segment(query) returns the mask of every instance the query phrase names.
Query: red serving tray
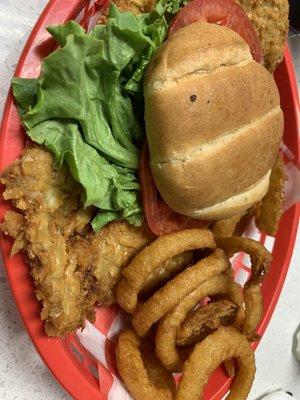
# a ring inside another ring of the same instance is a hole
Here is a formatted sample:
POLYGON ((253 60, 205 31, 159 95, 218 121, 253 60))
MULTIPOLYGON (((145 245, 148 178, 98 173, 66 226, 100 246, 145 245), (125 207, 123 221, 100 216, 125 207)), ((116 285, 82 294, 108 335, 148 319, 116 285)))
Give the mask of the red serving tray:
MULTIPOLYGON (((79 400, 107 400, 101 392, 99 381, 95 373, 91 372, 90 365, 97 365, 93 359, 80 347, 72 335, 62 339, 50 338, 45 335, 40 315, 41 307, 35 296, 33 284, 28 267, 25 263, 23 256, 18 254, 12 260, 9 256, 12 240, 5 236, 1 236, 1 245, 4 263, 14 297, 27 330, 38 352, 55 377, 72 397, 79 400), (74 346, 81 355, 78 359, 74 353, 74 346)), ((75 19, 83 9, 88 13, 89 1, 85 0, 50 0, 35 26, 24 48, 15 72, 15 76, 30 77, 37 77, 40 71, 41 59, 50 53, 56 45, 44 28, 49 25, 63 23, 71 19, 75 19)), ((262 287, 265 309, 264 317, 258 330, 260 336, 264 333, 275 307, 283 285, 293 251, 300 213, 300 206, 298 203, 284 213, 276 238, 273 250, 274 261, 271 270, 262 287)), ((300 165, 299 116, 299 101, 294 70, 290 53, 286 47, 284 60, 275 73, 275 78, 280 92, 281 102, 285 117, 284 143, 293 151, 295 164, 300 165)), ((1 171, 18 158, 25 144, 25 135, 13 100, 11 91, 9 91, 4 111, 0 141, 0 167, 1 171)), ((205 400, 220 400, 225 394, 228 389, 230 382, 221 372, 217 372, 209 383, 205 393, 205 400)), ((5 212, 11 208, 11 204, 4 201, 1 195, 0 204, 0 218, 3 219, 5 212)), ((261 235, 262 241, 265 235, 261 235)))

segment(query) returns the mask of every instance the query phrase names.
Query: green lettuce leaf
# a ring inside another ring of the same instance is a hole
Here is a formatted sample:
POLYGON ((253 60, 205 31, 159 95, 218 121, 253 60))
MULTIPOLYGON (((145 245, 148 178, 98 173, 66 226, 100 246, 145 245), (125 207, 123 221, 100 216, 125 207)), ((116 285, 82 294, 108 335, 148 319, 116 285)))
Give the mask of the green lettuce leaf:
POLYGON ((100 209, 95 219, 98 221, 93 224, 98 230, 111 220, 118 219, 127 219, 127 214, 135 216, 137 225, 141 224, 143 219, 141 207, 139 199, 139 191, 140 187, 136 175, 125 168, 115 166, 102 157, 96 149, 84 142, 80 133, 76 122, 67 119, 63 121, 53 119, 31 129, 30 134, 32 140, 47 147, 53 154, 55 158, 55 167, 60 168, 64 161, 68 166, 72 175, 85 189, 82 194, 82 200, 86 207, 93 205, 100 209), (114 218, 110 218, 113 212, 114 218))
POLYGON ((18 108, 20 115, 24 114, 37 103, 37 96, 39 84, 39 79, 33 79, 13 78, 12 81, 13 92, 14 96, 17 100, 18 104, 18 108))
POLYGON ((54 155, 57 169, 65 162, 68 166, 73 176, 81 185, 83 189, 82 200, 85 207, 92 205, 100 209, 91 224, 96 231, 110 221, 124 218, 134 225, 140 225, 143 219, 137 170, 138 166, 138 151, 144 137, 142 115, 143 115, 142 84, 143 74, 152 55, 165 39, 168 27, 166 16, 179 8, 181 0, 160 0, 152 12, 136 16, 130 12, 120 12, 115 5, 111 5, 107 25, 96 25, 92 32, 88 33, 74 21, 58 26, 51 26, 47 29, 56 40, 60 47, 43 60, 42 73, 38 79, 30 79, 14 78, 12 82, 13 91, 25 129, 33 141, 45 145, 54 155))
POLYGON ((180 9, 183 5, 187 4, 188 0, 159 0, 156 4, 152 13, 142 14, 137 17, 143 27, 143 33, 151 39, 151 45, 145 48, 139 57, 132 60, 129 70, 130 74, 126 76, 126 70, 124 76, 125 82, 124 86, 125 90, 140 100, 142 99, 143 89, 142 85, 144 72, 151 58, 156 50, 163 42, 166 38, 169 23, 174 16, 180 9))

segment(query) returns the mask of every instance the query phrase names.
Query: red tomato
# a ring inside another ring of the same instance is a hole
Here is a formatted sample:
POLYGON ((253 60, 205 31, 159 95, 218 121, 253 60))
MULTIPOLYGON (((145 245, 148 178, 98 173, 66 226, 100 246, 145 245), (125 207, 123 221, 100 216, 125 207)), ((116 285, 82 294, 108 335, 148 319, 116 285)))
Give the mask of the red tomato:
POLYGON ((152 177, 149 162, 149 153, 147 143, 146 141, 141 152, 139 170, 139 174, 142 191, 142 194, 144 210, 148 224, 152 232, 158 236, 169 233, 189 228, 201 228, 207 226, 208 222, 194 219, 175 212, 166 204, 159 194, 152 177))
POLYGON ((254 60, 260 63, 263 61, 263 54, 259 39, 252 24, 244 10, 236 3, 232 0, 193 0, 182 8, 170 25, 169 34, 171 35, 179 29, 195 22, 204 22, 213 23, 231 28, 233 30, 239 34, 248 44, 254 60))

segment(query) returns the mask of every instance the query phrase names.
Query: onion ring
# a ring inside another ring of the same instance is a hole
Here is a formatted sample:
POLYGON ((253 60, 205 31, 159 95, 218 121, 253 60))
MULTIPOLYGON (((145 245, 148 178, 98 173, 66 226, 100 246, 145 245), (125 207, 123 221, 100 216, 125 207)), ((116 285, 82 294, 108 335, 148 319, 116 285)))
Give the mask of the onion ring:
POLYGON ((143 290, 139 293, 143 297, 147 296, 155 291, 154 290, 159 288, 169 280, 173 278, 176 274, 180 272, 184 269, 191 263, 193 255, 193 251, 187 251, 173 257, 172 259, 168 260, 160 267, 153 271, 149 277, 148 277, 144 283, 143 290))
POLYGON ((261 206, 257 210, 255 218, 256 224, 258 228, 266 233, 271 236, 275 235, 278 229, 278 225, 283 211, 284 195, 283 191, 286 178, 284 170, 284 165, 282 159, 279 154, 274 165, 271 172, 269 188, 267 193, 261 202, 261 206))
POLYGON ((181 346, 192 345, 202 340, 211 333, 216 330, 222 325, 227 325, 236 313, 239 307, 232 301, 224 299, 220 299, 215 302, 212 302, 205 306, 198 309, 190 314, 181 325, 176 338, 176 345, 181 346))
POLYGON ((257 208, 258 208, 260 204, 259 202, 255 204, 255 205, 248 209, 237 224, 233 233, 232 236, 242 236, 247 229, 252 219, 255 214, 257 208))
POLYGON ((135 256, 131 263, 122 271, 123 277, 119 283, 116 290, 116 298, 119 305, 125 310, 130 313, 134 313, 138 306, 138 294, 142 289, 147 278, 166 261, 183 252, 189 250, 201 249, 206 248, 215 249, 216 245, 212 233, 206 229, 190 229, 181 231, 162 236, 158 238, 152 243, 135 256))
MULTIPOLYGON (((184 360, 180 351, 176 348, 177 337, 181 325, 184 321, 188 312, 194 308, 198 304, 200 300, 209 295, 226 294, 229 298, 233 297, 237 304, 237 308, 241 309, 241 313, 242 321, 244 316, 243 307, 243 303, 242 292, 237 293, 232 291, 233 281, 227 276, 221 274, 208 280, 184 298, 170 311, 161 319, 156 336, 156 346, 155 348, 156 354, 166 369, 175 372, 181 371, 184 360)), ((199 336, 199 332, 197 331, 196 335, 193 335, 194 338, 199 336)), ((239 322, 241 322, 241 318, 239 316, 239 322)), ((196 341, 191 340, 194 344, 196 341)), ((188 332, 193 334, 195 332, 188 332)))
POLYGON ((210 228, 213 233, 215 236, 228 237, 232 236, 234 233, 237 225, 241 219, 243 215, 244 214, 238 214, 229 218, 217 221, 213 223, 213 224, 210 228))
POLYGON ((233 378, 235 374, 235 367, 234 360, 232 359, 227 359, 229 360, 225 360, 223 363, 224 368, 228 377, 233 378))
POLYGON ((272 260, 272 254, 260 243, 251 239, 234 236, 230 238, 217 238, 216 240, 219 246, 227 251, 229 255, 236 252, 243 251, 250 254, 252 275, 249 281, 245 284, 244 289, 245 316, 242 328, 243 332, 248 336, 250 340, 255 340, 257 337, 255 331, 263 315, 263 304, 260 284, 265 274, 268 272, 269 266, 272 260))
POLYGON ((175 383, 172 375, 163 367, 155 356, 152 347, 151 342, 142 342, 140 338, 131 330, 125 330, 119 335, 118 342, 116 349, 116 359, 118 370, 128 390, 135 400, 155 399, 170 400, 174 399, 175 387, 175 383))
POLYGON ((251 279, 257 282, 261 282, 262 278, 268 271, 270 264, 272 260, 272 255, 261 243, 256 241, 252 239, 241 237, 235 236, 226 238, 220 237, 216 238, 217 246, 225 250, 230 257, 235 253, 242 251, 250 255, 252 275, 251 279))
POLYGON ((220 249, 216 249, 212 254, 192 266, 187 268, 155 293, 152 297, 139 307, 132 320, 132 325, 139 336, 146 336, 151 326, 160 319, 186 296, 210 278, 223 272, 231 266, 225 252, 220 249))
POLYGON ((233 318, 231 322, 232 325, 238 328, 242 325, 245 317, 245 314, 243 304, 244 300, 243 295, 243 289, 241 285, 236 282, 235 283, 232 279, 232 283, 230 287, 229 286, 229 291, 222 296, 222 298, 226 298, 234 303, 238 306, 238 309, 233 318))
POLYGON ((239 368, 236 373, 229 394, 225 400, 246 400, 251 388, 256 370, 255 365, 254 353, 246 337, 235 328, 229 326, 227 327, 221 327, 215 332, 207 337, 195 346, 194 350, 184 365, 182 378, 175 396, 175 400, 198 400, 203 398, 203 391, 210 375, 221 363, 228 359, 237 358, 239 368))
POLYGON ((254 334, 257 327, 262 317, 263 313, 263 301, 262 297, 260 284, 249 281, 249 282, 245 284, 244 291, 245 312, 245 316, 244 321, 242 326, 242 330, 248 337, 252 341, 257 340, 257 336, 254 334))

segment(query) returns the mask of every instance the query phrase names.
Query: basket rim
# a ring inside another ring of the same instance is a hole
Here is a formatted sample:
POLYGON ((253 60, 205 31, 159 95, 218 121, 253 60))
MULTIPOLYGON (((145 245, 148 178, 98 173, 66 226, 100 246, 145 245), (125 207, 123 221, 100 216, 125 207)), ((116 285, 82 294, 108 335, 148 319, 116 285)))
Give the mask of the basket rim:
MULTIPOLYGON (((77 362, 68 353, 65 349, 65 344, 63 340, 56 338, 48 338, 43 331, 43 323, 39 317, 32 319, 32 314, 40 314, 40 305, 35 298, 33 284, 28 272, 24 277, 24 271, 19 271, 19 266, 26 268, 25 261, 21 255, 15 256, 13 260, 8 256, 12 242, 10 238, 1 235, 1 247, 4 264, 13 295, 26 328, 37 351, 56 379, 74 399, 105 400, 101 392, 97 381, 91 381, 91 376, 78 367, 77 362), (30 305, 28 300, 30 295, 30 305)), ((54 23, 63 23, 77 16, 84 6, 89 4, 89 0, 65 0, 62 4, 61 0, 50 0, 35 25, 26 43, 21 55, 14 75, 19 77, 33 60, 38 60, 38 56, 34 50, 40 45, 43 40, 49 40, 45 35, 45 26, 54 23)), ((260 335, 264 332, 269 322, 279 297, 289 266, 294 247, 300 215, 300 204, 296 204, 289 211, 289 241, 287 245, 284 261, 278 277, 272 299, 259 328, 260 335)), ((0 140, 0 170, 2 171, 6 163, 5 156, 9 150, 9 132, 13 121, 16 116, 16 109, 11 91, 9 90, 3 113, 0 140)), ((287 83, 293 98, 295 123, 299 133, 299 100, 295 75, 291 55, 286 46, 283 65, 287 73, 287 83)), ((226 393, 230 380, 210 400, 218 400, 226 393)), ((0 197, 0 217, 3 217, 6 211, 10 206, 0 197)), ((298 134, 297 147, 295 151, 296 162, 300 165, 300 139, 298 134)), ((253 345, 255 349, 257 344, 253 345)))

